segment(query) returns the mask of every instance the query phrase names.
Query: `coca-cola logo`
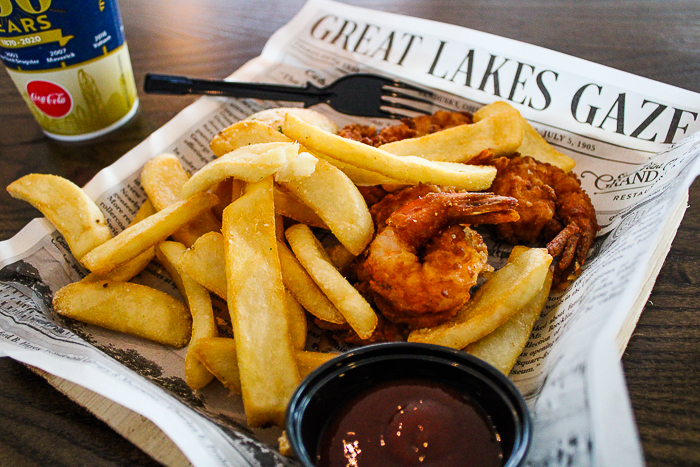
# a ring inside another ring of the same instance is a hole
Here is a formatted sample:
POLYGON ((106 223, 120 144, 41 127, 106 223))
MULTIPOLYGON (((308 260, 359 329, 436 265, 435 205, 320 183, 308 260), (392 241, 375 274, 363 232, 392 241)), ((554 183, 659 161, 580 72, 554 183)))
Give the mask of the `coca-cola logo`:
POLYGON ((26 88, 29 97, 39 110, 48 116, 54 118, 60 118, 69 114, 72 109, 73 103, 72 97, 66 89, 59 85, 51 82, 39 80, 35 80, 27 83, 26 88))

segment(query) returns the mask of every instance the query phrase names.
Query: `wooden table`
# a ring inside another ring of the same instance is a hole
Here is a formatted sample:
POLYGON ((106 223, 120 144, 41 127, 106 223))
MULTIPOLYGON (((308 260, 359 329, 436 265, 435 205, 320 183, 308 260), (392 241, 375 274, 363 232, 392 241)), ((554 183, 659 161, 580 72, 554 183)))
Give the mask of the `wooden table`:
MULTIPOLYGON (((631 0, 624 2, 527 0, 475 1, 460 0, 353 0, 346 3, 451 23, 531 43, 687 89, 700 93, 700 9, 696 1, 631 0)), ((623 359, 627 381, 648 466, 700 466, 700 233, 700 183, 690 189, 690 206, 623 359)), ((304 2, 298 0, 256 2, 237 0, 204 0, 197 2, 182 0, 120 0, 122 14, 136 78, 140 88, 145 72, 163 72, 204 77, 223 78, 259 53, 269 36, 292 18, 304 2)), ((17 466, 52 465, 156 465, 152 459, 20 364, 8 359, 0 359, 0 464, 17 466)), ((51 141, 42 134, 6 73, 0 73, 0 186, 31 172, 54 173, 83 186, 100 169, 112 163, 193 101, 192 97, 171 97, 140 94, 141 112, 128 126, 97 141, 80 144, 68 144, 51 141)), ((4 189, 0 195, 0 239, 9 239, 39 213, 25 203, 11 199, 4 189)))

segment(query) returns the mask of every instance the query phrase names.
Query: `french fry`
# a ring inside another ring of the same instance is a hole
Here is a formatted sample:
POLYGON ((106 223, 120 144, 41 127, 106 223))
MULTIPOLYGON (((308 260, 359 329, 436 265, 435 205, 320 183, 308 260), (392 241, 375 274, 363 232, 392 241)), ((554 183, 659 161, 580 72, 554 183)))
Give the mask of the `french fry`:
POLYGON ((246 146, 263 143, 284 142, 291 141, 279 131, 262 121, 248 121, 244 120, 236 123, 228 127, 214 137, 210 143, 210 148, 216 157, 220 157, 237 149, 246 146))
POLYGON ((274 173, 298 155, 298 145, 291 143, 261 143, 239 148, 208 163, 192 176, 182 187, 182 195, 186 198, 207 190, 218 183, 231 177, 248 182, 256 182, 274 173))
POLYGON ((224 240, 227 287, 227 301, 232 322, 241 381, 245 412, 250 426, 258 426, 268 423, 284 426, 286 405, 300 380, 290 337, 288 319, 285 307, 285 295, 275 233, 275 218, 273 200, 273 181, 271 176, 247 186, 245 194, 224 210, 222 231, 224 240))
POLYGON ((309 207, 282 187, 276 185, 274 188, 274 194, 275 212, 283 216, 304 224, 316 227, 327 229, 328 228, 321 218, 309 207))
POLYGON ((338 132, 338 127, 334 122, 324 115, 312 109, 308 109, 299 107, 286 107, 282 108, 277 108, 267 109, 248 116, 244 121, 254 121, 263 122, 268 125, 276 131, 282 132, 282 127, 287 114, 291 114, 309 124, 317 127, 323 130, 334 134, 338 132))
MULTIPOLYGON (((543 286, 531 300, 506 322, 488 335, 468 345, 464 350, 494 366, 506 375, 510 372, 528 341, 535 323, 538 319, 547 301, 552 281, 552 273, 550 268, 546 276, 543 286)), ((511 255, 508 261, 513 261, 515 255, 511 255)), ((522 248, 527 251, 526 247, 516 247, 516 249, 522 248)))
POLYGON ((374 225, 365 201, 357 188, 342 171, 321 159, 317 162, 315 171, 310 176, 279 183, 286 189, 312 209, 323 221, 340 242, 350 251, 356 255, 361 253, 371 240, 374 232, 374 225))
POLYGON ((93 200, 88 197, 81 188, 70 181, 58 176, 42 174, 29 174, 8 185, 7 190, 11 196, 28 202, 42 213, 56 228, 64 237, 72 253, 78 261, 82 260, 86 253, 110 239, 112 235, 107 225, 103 214, 93 200))
POLYGON ((240 376, 240 372, 237 359, 235 339, 219 337, 206 337, 196 341, 191 344, 191 350, 200 362, 229 390, 237 394, 242 394, 240 376))
POLYGON ((295 356, 299 369, 302 378, 304 378, 310 374, 313 370, 340 354, 339 353, 329 352, 295 351, 295 356))
POLYGON ((227 298, 226 287, 226 279, 223 238, 220 233, 211 232, 199 238, 192 247, 186 250, 181 257, 179 263, 180 268, 197 282, 213 293, 225 300, 227 298))
POLYGON ((419 156, 429 160, 451 162, 466 162, 487 148, 493 150, 496 156, 509 155, 516 151, 523 141, 523 120, 520 115, 506 112, 501 112, 487 117, 473 124, 460 125, 420 137, 406 139, 385 144, 378 148, 399 156, 419 156))
POLYGON ((516 109, 506 102, 499 101, 481 108, 474 115, 474 121, 479 122, 495 116, 499 114, 511 114, 516 113, 523 123, 523 136, 521 145, 515 150, 523 156, 529 156, 542 162, 546 162, 556 166, 567 172, 573 169, 575 165, 575 161, 571 158, 560 152, 555 149, 545 140, 539 134, 520 114, 516 109))
POLYGON ((191 330, 191 318, 189 312, 182 302, 161 291, 143 285, 125 282, 99 281, 97 282, 76 282, 59 289, 53 297, 53 307, 58 314, 90 324, 144 338, 161 344, 178 348, 185 346, 189 341, 191 330))
POLYGON ((296 257, 319 287, 340 312, 355 332, 363 339, 370 338, 377 324, 378 319, 373 309, 352 285, 338 272, 320 243, 308 227, 302 224, 298 224, 287 229, 286 234, 287 239, 296 257))
POLYGON ((453 187, 471 191, 482 191, 490 186, 496 174, 495 166, 474 166, 430 161, 416 156, 397 156, 380 149, 327 132, 304 122, 293 115, 288 114, 283 127, 284 133, 315 153, 324 154, 336 160, 370 171, 378 173, 396 182, 408 184, 427 183, 453 187))
MULTIPOLYGON (((178 158, 171 154, 162 154, 150 160, 144 165, 141 175, 141 184, 157 212, 183 199, 182 188, 190 177, 182 167, 178 158)), ((191 246, 201 235, 213 231, 220 231, 221 226, 219 221, 214 216, 210 209, 203 211, 194 219, 172 234, 173 238, 187 247, 191 246)))
POLYGON ((207 385, 214 377, 198 359, 192 351, 192 344, 203 338, 210 337, 217 337, 218 333, 214 317, 211 299, 208 291, 198 283, 181 271, 178 266, 179 260, 186 249, 184 245, 177 242, 166 241, 156 245, 156 254, 159 260, 175 283, 181 294, 186 300, 192 319, 192 333, 185 361, 185 380, 188 386, 193 389, 200 389, 207 385))
POLYGON ((162 241, 185 224, 193 219, 200 213, 216 204, 218 200, 213 194, 203 193, 174 204, 145 219, 138 223, 129 227, 113 238, 105 242, 92 250, 83 257, 83 264, 93 272, 103 273, 119 266, 133 259, 144 251, 162 241))
POLYGON ((322 320, 338 324, 341 324, 346 322, 344 317, 330 301, 310 276, 296 257, 282 242, 278 242, 278 250, 282 271, 283 282, 285 286, 299 302, 305 308, 313 315, 322 320))
POLYGON ((345 173, 356 186, 372 186, 386 184, 399 184, 401 183, 376 172, 356 167, 354 165, 337 160, 324 154, 317 153, 318 157, 322 158, 345 173))
POLYGON ((292 294, 287 290, 285 294, 286 308, 288 313, 289 329, 293 348, 296 350, 302 350, 306 347, 307 329, 307 324, 306 315, 304 309, 292 294))
MULTIPOLYGON (((155 248, 151 247, 128 262, 103 274, 90 273, 81 281, 88 282, 104 280, 110 280, 120 282, 124 282, 129 280, 137 275, 146 268, 149 263, 155 256, 155 248)), ((156 211, 149 199, 146 199, 129 225, 133 225, 154 214, 156 211)))
MULTIPOLYGON (((230 338, 213 337, 211 338, 204 338, 192 344, 195 355, 224 386, 236 394, 241 394, 240 372, 238 367, 235 340, 230 338)), ((301 376, 305 377, 322 364, 339 355, 331 352, 326 353, 296 350, 294 354, 301 376)))
POLYGON ((457 349, 461 349, 487 335, 507 321, 519 310, 523 308, 542 289, 552 258, 545 249, 531 249, 520 255, 511 262, 491 275, 460 312, 450 320, 434 327, 414 330, 409 334, 408 341, 435 344, 457 349))

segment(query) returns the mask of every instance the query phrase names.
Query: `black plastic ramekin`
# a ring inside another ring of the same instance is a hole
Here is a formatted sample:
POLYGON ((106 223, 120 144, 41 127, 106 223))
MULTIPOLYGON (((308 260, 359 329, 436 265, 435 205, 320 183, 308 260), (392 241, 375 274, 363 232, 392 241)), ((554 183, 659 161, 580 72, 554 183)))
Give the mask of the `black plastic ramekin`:
POLYGON ((507 377, 490 365, 465 352, 434 345, 411 343, 389 343, 365 346, 345 353, 331 360, 315 370, 297 388, 288 406, 286 424, 287 436, 297 458, 305 467, 314 467, 320 439, 324 429, 337 410, 347 401, 358 393, 385 382, 410 378, 419 378, 448 384, 466 395, 482 407, 491 418, 501 438, 505 467, 517 467, 524 461, 531 438, 531 420, 527 406, 521 393, 507 377))

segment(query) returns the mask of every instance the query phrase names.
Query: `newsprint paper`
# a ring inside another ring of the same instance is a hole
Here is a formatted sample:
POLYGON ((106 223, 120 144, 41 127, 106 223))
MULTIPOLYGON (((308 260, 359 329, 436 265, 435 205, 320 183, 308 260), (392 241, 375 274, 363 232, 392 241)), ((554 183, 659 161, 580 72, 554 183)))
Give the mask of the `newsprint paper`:
MULTIPOLYGON (((503 99, 518 109, 547 141, 576 161, 575 171, 596 207, 600 232, 580 277, 562 294, 552 295, 510 377, 525 394, 534 417, 534 435, 527 466, 631 466, 644 464, 619 360, 686 208, 688 189, 700 169, 700 95, 537 47, 455 26, 358 8, 323 0, 310 0, 290 23, 272 36, 260 56, 230 76, 234 80, 322 86, 349 72, 373 72, 392 76, 434 90, 434 109, 473 111, 486 104, 503 99)), ((193 465, 268 466, 297 464, 275 452, 279 429, 247 429, 240 399, 215 381, 201 391, 191 391, 184 382, 184 350, 175 350, 132 337, 64 319, 52 311, 51 298, 58 289, 87 275, 68 251, 65 241, 46 219, 36 219, 13 238, 0 245, 0 353, 90 389, 150 419, 174 441, 193 465)), ((239 99, 201 98, 112 165, 101 171, 85 188, 104 213, 114 233, 123 230, 146 198, 139 182, 141 165, 160 153, 175 153, 190 173, 214 158, 207 142, 222 129, 260 109, 295 104, 239 99)), ((154 262, 134 280, 179 295, 162 268, 154 262)), ((321 105, 315 108, 341 125, 359 121, 321 105)), ((505 246, 490 242, 494 263, 508 255, 505 246)), ((328 340, 319 335, 308 344, 314 350, 331 348, 328 340)), ((220 319, 220 335, 230 337, 230 328, 220 319)), ((216 303, 222 316, 226 316, 225 302, 216 303)), ((364 120, 381 128, 388 121, 364 120)))

